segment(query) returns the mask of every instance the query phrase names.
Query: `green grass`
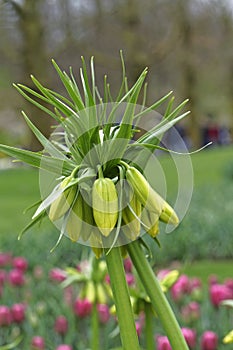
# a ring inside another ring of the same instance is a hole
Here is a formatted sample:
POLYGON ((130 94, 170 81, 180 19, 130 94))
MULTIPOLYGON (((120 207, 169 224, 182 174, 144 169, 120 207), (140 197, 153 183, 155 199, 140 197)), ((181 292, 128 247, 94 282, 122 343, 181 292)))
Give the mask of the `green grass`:
MULTIPOLYGON (((231 164, 233 169, 233 146, 227 146, 229 147, 217 148, 211 147, 194 154, 190 156, 180 155, 173 155, 176 162, 178 159, 182 172, 183 170, 185 175, 185 169, 182 169, 182 165, 185 167, 189 157, 190 157, 192 163, 194 179, 194 190, 211 183, 212 186, 218 186, 219 181, 223 180, 224 176, 226 176, 227 169, 229 168, 229 164, 231 164)), ((176 173, 177 171, 175 163, 170 156, 161 156, 160 162, 166 175, 166 179, 168 187, 172 193, 177 187, 177 178, 176 173)))
POLYGON ((0 173, 0 229, 0 233, 9 232, 16 232, 25 225, 31 215, 23 215, 24 209, 31 205, 39 199, 38 172, 34 169, 22 167, 9 170, 1 170, 0 173))
POLYGON ((202 280, 205 285, 208 281, 208 277, 213 274, 218 276, 219 281, 222 282, 227 278, 232 277, 233 266, 233 262, 231 260, 227 261, 228 260, 219 261, 207 260, 203 260, 201 261, 197 261, 190 263, 185 263, 181 269, 181 272, 188 275, 190 277, 198 277, 202 280))

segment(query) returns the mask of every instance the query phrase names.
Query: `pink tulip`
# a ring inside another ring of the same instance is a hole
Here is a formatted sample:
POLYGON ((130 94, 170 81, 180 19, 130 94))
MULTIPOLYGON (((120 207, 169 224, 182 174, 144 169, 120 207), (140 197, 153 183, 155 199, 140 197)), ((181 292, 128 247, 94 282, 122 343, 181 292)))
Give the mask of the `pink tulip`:
POLYGON ((28 263, 26 259, 24 257, 20 256, 13 258, 12 266, 15 268, 20 270, 24 272, 26 271, 28 267, 28 263))
POLYGON ((135 282, 135 278, 133 274, 131 273, 126 273, 126 281, 129 286, 132 286, 135 282))
POLYGON ((83 318, 90 315, 92 310, 92 304, 87 298, 81 299, 77 298, 74 304, 74 312, 78 317, 83 318))
POLYGON ((17 287, 23 286, 25 282, 25 278, 23 272, 21 270, 17 269, 13 269, 9 272, 8 276, 8 280, 12 286, 17 287))
POLYGON ((62 344, 60 345, 57 347, 56 346, 56 350, 72 350, 73 349, 70 345, 62 344))
POLYGON ((190 293, 190 282, 188 276, 184 275, 181 275, 176 282, 171 288, 171 295, 175 302, 176 301, 180 301, 183 297, 185 294, 190 293))
POLYGON ((181 313, 182 317, 185 322, 190 322, 199 319, 200 315, 200 304, 194 301, 193 301, 188 304, 183 306, 181 309, 181 313))
POLYGON ((201 341, 201 350, 217 350, 218 344, 218 338, 217 334, 211 331, 206 331, 202 334, 201 341))
POLYGON ((196 289, 201 289, 202 287, 202 283, 200 279, 195 277, 193 278, 191 278, 189 282, 189 287, 191 292, 192 292, 196 289))
POLYGON ((40 336, 34 336, 32 339, 31 343, 32 347, 33 350, 45 350, 45 343, 44 338, 43 338, 40 336))
POLYGON ((99 319, 102 324, 106 324, 109 320, 110 316, 110 313, 109 308, 107 304, 98 304, 97 307, 99 318, 99 319))
POLYGON ((109 286, 110 284, 110 276, 107 274, 105 277, 105 281, 109 286))
POLYGON ((21 303, 17 303, 19 304, 15 304, 11 307, 12 319, 14 322, 19 323, 23 322, 25 318, 25 305, 21 303))
POLYGON ((130 258, 126 258, 125 260, 124 258, 124 267, 126 272, 131 273, 132 271, 133 266, 132 262, 130 258))
POLYGON ((50 270, 49 275, 49 276, 52 281, 59 282, 63 282, 66 278, 66 274, 64 270, 58 268, 54 268, 50 270))
POLYGON ((231 299, 232 295, 231 290, 226 286, 222 284, 213 284, 215 285, 211 285, 209 291, 210 295, 210 299, 213 305, 213 306, 218 307, 223 300, 231 299))
POLYGON ((190 291, 190 283, 189 279, 187 275, 181 275, 178 279, 177 283, 179 283, 179 285, 180 285, 183 292, 185 293, 189 293, 190 291))
POLYGON ((0 327, 3 326, 9 326, 11 324, 12 318, 11 312, 9 307, 8 307, 4 305, 0 305, 0 327))
POLYGON ((158 336, 157 339, 157 349, 160 350, 172 350, 171 346, 167 337, 165 336, 158 336))
POLYGON ((187 328, 182 328, 182 333, 186 341, 186 342, 190 349, 194 348, 196 345, 196 333, 193 329, 187 328))
POLYGON ((54 330, 59 334, 63 335, 67 333, 68 327, 68 321, 66 317, 61 315, 56 318, 54 326, 54 330))
POLYGON ((224 285, 230 289, 232 294, 231 300, 232 298, 233 300, 233 279, 231 278, 229 278, 224 281, 224 285))
POLYGON ((136 321, 135 324, 136 330, 138 337, 140 337, 142 330, 142 326, 140 322, 138 321, 136 321))

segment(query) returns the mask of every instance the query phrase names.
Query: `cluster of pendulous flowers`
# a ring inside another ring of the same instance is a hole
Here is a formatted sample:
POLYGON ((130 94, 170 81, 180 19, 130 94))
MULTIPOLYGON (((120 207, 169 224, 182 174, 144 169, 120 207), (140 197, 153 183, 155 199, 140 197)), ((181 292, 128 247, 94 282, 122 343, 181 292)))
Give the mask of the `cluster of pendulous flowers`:
POLYGON ((124 244, 139 237, 142 229, 155 239, 159 230, 158 224, 159 220, 169 224, 178 225, 179 220, 173 208, 153 189, 139 170, 125 162, 121 161, 118 167, 121 167, 121 171, 123 175, 124 182, 120 193, 118 193, 117 188, 121 179, 119 174, 113 179, 104 176, 102 169, 99 165, 97 178, 93 182, 91 190, 91 197, 86 201, 87 193, 84 193, 75 182, 75 178, 76 170, 68 177, 63 180, 60 186, 61 189, 66 188, 51 204, 49 211, 49 217, 52 221, 56 221, 62 218, 66 223, 66 231, 70 239, 75 242, 81 238, 84 242, 90 239, 91 244, 96 255, 98 258, 102 254, 104 238, 110 236, 114 230, 115 237, 120 234, 119 239, 121 244, 124 244), (116 233, 119 220, 121 225, 121 232, 116 233))

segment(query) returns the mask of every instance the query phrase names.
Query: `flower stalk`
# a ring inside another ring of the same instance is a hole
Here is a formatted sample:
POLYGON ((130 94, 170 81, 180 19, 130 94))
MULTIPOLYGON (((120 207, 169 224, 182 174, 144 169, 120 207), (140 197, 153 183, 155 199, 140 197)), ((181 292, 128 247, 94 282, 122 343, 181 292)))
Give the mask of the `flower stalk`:
POLYGON ((146 348, 148 350, 154 350, 155 348, 154 336, 153 327, 153 315, 151 307, 151 304, 147 302, 144 302, 145 316, 145 330, 146 348))
POLYGON ((100 350, 100 343, 99 326, 99 322, 97 306, 96 300, 93 305, 91 317, 91 328, 92 332, 91 337, 91 349, 94 350, 100 350))
POLYGON ((141 280, 155 310, 161 322, 165 332, 169 339, 171 345, 174 350, 188 350, 188 347, 185 341, 178 323, 169 303, 168 302, 152 269, 141 248, 139 241, 137 240, 127 245, 128 252, 141 280))
POLYGON ((140 350, 138 338, 137 336, 133 313, 130 301, 129 293, 128 288, 125 277, 125 273, 124 269, 121 255, 121 251, 119 247, 114 247, 106 255, 106 260, 111 283, 112 290, 115 303, 118 320, 120 330, 120 334, 123 350, 140 350))

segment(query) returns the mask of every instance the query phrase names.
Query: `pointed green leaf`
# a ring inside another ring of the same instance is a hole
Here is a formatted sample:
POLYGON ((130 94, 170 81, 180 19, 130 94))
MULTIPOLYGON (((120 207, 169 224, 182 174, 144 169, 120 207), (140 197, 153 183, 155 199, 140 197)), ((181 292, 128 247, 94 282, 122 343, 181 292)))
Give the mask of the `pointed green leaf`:
POLYGON ((39 141, 46 151, 52 156, 63 159, 66 159, 65 155, 54 146, 37 128, 30 120, 27 116, 25 112, 22 111, 23 116, 27 124, 39 141))
POLYGON ((45 101, 48 103, 49 103, 47 99, 43 98, 43 96, 39 94, 38 94, 31 89, 21 84, 15 85, 17 84, 13 84, 13 85, 22 96, 31 103, 44 112, 49 115, 57 121, 59 122, 61 121, 56 114, 52 112, 52 111, 45 107, 41 104, 26 94, 23 90, 24 90, 45 101))
POLYGON ((0 151, 1 151, 6 154, 19 160, 35 167, 42 168, 51 172, 57 173, 60 174, 69 175, 70 173, 75 167, 70 160, 68 161, 67 161, 57 158, 45 156, 40 153, 16 148, 10 146, 2 145, 0 143, 0 151))

